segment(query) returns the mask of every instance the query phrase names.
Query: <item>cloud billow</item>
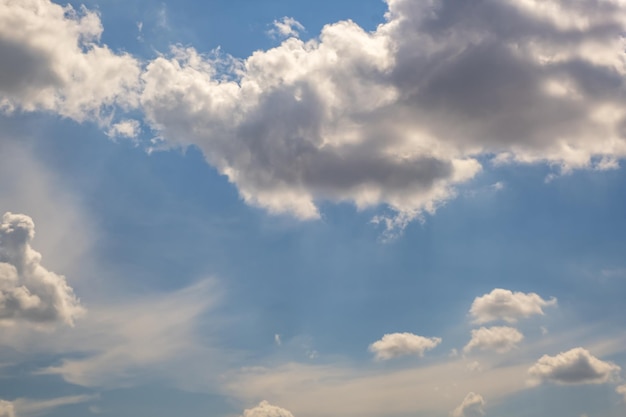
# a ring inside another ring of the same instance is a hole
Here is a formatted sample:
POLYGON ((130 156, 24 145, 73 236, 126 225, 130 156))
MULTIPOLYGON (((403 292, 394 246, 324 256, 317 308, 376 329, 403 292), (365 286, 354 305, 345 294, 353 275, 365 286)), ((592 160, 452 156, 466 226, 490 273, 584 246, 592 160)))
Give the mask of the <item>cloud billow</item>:
POLYGON ((591 354, 588 350, 578 347, 554 356, 544 355, 528 370, 530 385, 536 385, 545 382, 549 382, 566 385, 585 384, 598 384, 618 381, 621 368, 614 363, 602 361, 591 354))
POLYGON ((75 319, 82 314, 84 310, 64 277, 51 272, 41 265, 41 255, 33 249, 30 244, 34 237, 35 226, 31 218, 25 215, 7 212, 2 216, 0 224, 0 324, 13 324, 19 321, 39 325, 62 323, 73 325, 75 319))

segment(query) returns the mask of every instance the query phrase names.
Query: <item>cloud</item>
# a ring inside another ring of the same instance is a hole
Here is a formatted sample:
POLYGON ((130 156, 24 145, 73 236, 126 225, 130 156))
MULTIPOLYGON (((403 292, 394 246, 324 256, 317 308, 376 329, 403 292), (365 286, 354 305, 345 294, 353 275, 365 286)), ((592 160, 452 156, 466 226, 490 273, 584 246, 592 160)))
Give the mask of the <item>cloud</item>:
POLYGON ((81 315, 84 311, 74 293, 64 277, 48 270, 41 265, 41 255, 30 246, 35 234, 35 226, 33 220, 26 215, 7 212, 2 217, 0 224, 0 323, 11 324, 18 322, 25 322, 40 325, 62 322, 70 325, 74 325, 74 319, 81 315))
POLYGON ((609 382, 613 382, 619 380, 620 367, 610 362, 605 362, 591 355, 588 350, 578 347, 554 356, 543 355, 528 371, 530 378, 529 383, 536 385, 545 382, 551 382, 559 384, 599 384, 609 382))
POLYGON ((31 111, 41 110, 53 112, 80 121, 91 118, 104 122, 110 109, 114 106, 128 108, 136 106, 136 94, 141 69, 137 60, 128 54, 117 54, 98 43, 103 30, 98 14, 83 8, 76 10, 69 6, 62 7, 47 0, 26 0, 20 1, 0 0, 0 54, 3 58, 0 64, 0 110, 11 112, 16 110, 31 111))
POLYGON ((4 400, 0 400, 0 417, 15 417, 15 411, 13 403, 4 400))
MULTIPOLYGON (((166 374, 179 385, 197 384, 197 378, 207 382, 206 373, 215 372, 214 367, 225 365, 225 355, 209 346, 210 337, 206 336, 202 344, 197 331, 201 315, 214 305, 218 296, 215 281, 205 280, 192 286, 167 294, 155 294, 112 304, 91 307, 89 315, 70 332, 58 334, 56 340, 47 339, 47 349, 58 352, 62 358, 58 363, 40 370, 38 374, 60 376, 69 383, 91 387, 118 387, 122 385, 133 385, 152 372, 166 374)), ((22 344, 30 346, 36 341, 26 335, 8 335, 7 339, 22 339, 22 344)), ((8 340, 0 340, 0 344, 11 344, 8 340)))
POLYGON ((387 360, 407 355, 416 355, 422 358, 426 350, 432 350, 441 343, 442 339, 434 337, 428 338, 409 333, 394 333, 392 334, 385 334, 382 339, 371 344, 369 347, 370 352, 375 353, 376 360, 387 360))
POLYGON ((557 306, 557 301, 554 297, 549 300, 545 300, 535 293, 531 293, 513 292, 509 290, 501 289, 494 289, 491 293, 478 297, 474 300, 470 309, 470 314, 473 318, 473 322, 479 324, 500 320, 513 323, 522 318, 526 318, 535 315, 544 315, 543 307, 553 306, 557 306))
POLYGON ((621 385, 617 387, 616 388, 616 392, 624 397, 624 401, 626 402, 626 385, 621 385))
POLYGON ((293 417, 293 414, 287 410, 270 404, 266 401, 262 401, 259 405, 251 409, 246 409, 241 417, 293 417))
POLYGON ((378 217, 379 223, 397 231, 414 219, 436 208, 455 195, 455 187, 474 178, 483 168, 478 156, 495 164, 546 163, 565 173, 574 169, 614 167, 626 153, 625 54, 623 33, 626 26, 626 7, 619 1, 580 0, 565 8, 557 1, 486 0, 481 2, 388 0, 385 22, 369 33, 350 20, 326 25, 317 38, 305 42, 291 37, 272 50, 258 51, 241 61, 228 57, 202 56, 192 49, 179 50, 150 62, 142 76, 145 85, 141 101, 147 120, 169 146, 198 145, 209 162, 236 185, 244 201, 273 213, 289 213, 301 219, 319 218, 318 201, 351 202, 359 209, 389 206, 391 215, 378 217))
POLYGON ((462 402, 451 414, 454 417, 477 417, 485 415, 484 408, 485 404, 486 404, 482 396, 471 391, 464 399, 462 402))
POLYGON ((268 32, 271 36, 285 38, 292 37, 299 37, 300 32, 304 31, 305 29, 303 25, 292 17, 284 17, 279 20, 274 20, 272 29, 268 32))
POLYGON ((127 119, 111 125, 107 132, 107 135, 112 138, 122 137, 127 138, 136 138, 139 134, 141 130, 140 124, 137 120, 127 119))
POLYGON ((99 397, 92 395, 76 395, 43 400, 39 400, 20 398, 13 401, 12 405, 14 406, 15 412, 19 417, 35 417, 47 414, 51 410, 60 407, 88 402, 96 399, 99 397))
POLYGON ((464 352, 468 353, 474 349, 487 350, 492 350, 501 353, 507 352, 516 347, 518 343, 522 341, 525 336, 515 328, 502 326, 497 326, 488 328, 482 327, 479 329, 472 330, 472 337, 469 343, 464 348, 464 352))

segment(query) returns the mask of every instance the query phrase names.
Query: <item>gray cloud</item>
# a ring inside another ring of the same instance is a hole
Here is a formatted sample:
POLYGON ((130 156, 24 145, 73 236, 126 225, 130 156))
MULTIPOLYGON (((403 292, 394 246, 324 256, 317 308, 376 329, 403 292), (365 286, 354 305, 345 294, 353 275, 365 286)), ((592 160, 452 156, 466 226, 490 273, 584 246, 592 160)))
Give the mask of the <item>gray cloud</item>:
POLYGON ((30 217, 20 214, 5 213, 2 217, 0 224, 0 322, 12 324, 18 320, 41 325, 58 322, 63 322, 73 326, 74 319, 84 311, 74 293, 64 277, 47 270, 41 264, 41 255, 32 249, 30 243, 34 237, 35 225, 30 217))
POLYGON ((603 361, 595 357, 588 350, 578 347, 554 356, 544 355, 528 371, 530 378, 529 382, 534 385, 544 382, 551 382, 559 384, 597 384, 609 382, 613 382, 619 380, 619 375, 621 368, 613 363, 603 361))
MULTIPOLYGON (((243 61, 204 57, 189 49, 176 51, 149 64, 144 75, 143 107, 151 126, 160 131, 167 144, 199 145, 209 161, 237 185, 244 200, 277 213, 291 213, 301 218, 316 218, 318 200, 351 201, 361 208, 385 204, 409 221, 423 211, 431 211, 454 194, 454 186, 472 178, 481 170, 476 155, 494 156, 494 163, 550 163, 564 172, 579 168, 611 169, 626 152, 624 83, 625 65, 623 33, 626 23, 626 8, 616 1, 582 0, 566 7, 557 1, 431 1, 388 0, 387 21, 369 34, 350 21, 327 25, 317 39, 306 42, 290 38, 272 50, 258 51, 243 61)), ((403 226, 407 221, 388 221, 387 226, 403 226)))
MULTIPOLYGON (((320 201, 351 202, 359 209, 387 206, 394 215, 375 218, 394 232, 453 197, 457 186, 472 179, 484 168, 481 164, 547 163, 563 174, 576 169, 614 169, 626 153, 626 38, 626 6, 618 0, 580 0, 573 3, 554 0, 436 0, 425 2, 389 0, 385 21, 370 33, 349 20, 326 25, 318 37, 307 42, 291 37, 274 48, 239 59, 217 53, 202 55, 192 48, 176 48, 141 67, 135 57, 114 53, 98 42, 103 28, 96 13, 66 9, 47 1, 12 2, 0 4, 0 52, 5 58, 0 65, 0 102, 6 110, 49 110, 80 121, 90 117, 105 122, 107 108, 143 110, 146 125, 154 129, 162 140, 155 148, 197 145, 209 163, 236 185, 244 201, 273 213, 287 213, 302 219, 318 219, 320 201), (11 24, 17 25, 30 30, 12 30, 11 24), (40 14, 34 13, 36 3, 40 5, 40 14)), ((138 131, 120 122, 108 132, 132 136, 138 131)), ((293 29, 294 21, 283 21, 285 30, 293 29)))

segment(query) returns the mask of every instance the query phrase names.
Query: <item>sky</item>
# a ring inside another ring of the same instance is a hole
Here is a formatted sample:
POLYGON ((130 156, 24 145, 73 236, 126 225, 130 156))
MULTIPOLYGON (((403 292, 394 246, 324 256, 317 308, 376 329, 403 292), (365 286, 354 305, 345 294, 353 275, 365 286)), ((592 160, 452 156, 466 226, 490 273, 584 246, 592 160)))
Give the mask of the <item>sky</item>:
POLYGON ((621 166, 626 156, 626 3, 622 0, 266 0, 87 0, 58 3, 50 0, 0 0, 0 417, 489 417, 620 417, 626 414, 626 173, 621 166))

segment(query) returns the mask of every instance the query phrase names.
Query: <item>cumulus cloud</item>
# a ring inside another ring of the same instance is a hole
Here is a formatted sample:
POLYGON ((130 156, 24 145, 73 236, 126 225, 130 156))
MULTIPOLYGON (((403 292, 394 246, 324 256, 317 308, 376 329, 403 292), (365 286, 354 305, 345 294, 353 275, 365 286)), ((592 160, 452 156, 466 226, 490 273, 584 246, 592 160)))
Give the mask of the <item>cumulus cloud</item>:
POLYGON ((127 54, 117 54, 99 43, 103 28, 97 13, 83 8, 76 10, 70 6, 63 7, 48 0, 0 0, 0 105, 0 109, 9 112, 16 110, 31 111, 40 110, 49 111, 80 121, 90 118, 102 119, 104 111, 112 106, 130 107, 136 105, 136 93, 141 69, 137 60, 127 54))
POLYGON ((619 380, 620 367, 613 363, 603 361, 595 357, 588 350, 578 347, 554 356, 545 355, 538 360, 528 371, 530 377, 529 384, 536 385, 545 382, 551 382, 559 384, 599 384, 609 382, 613 382, 619 380))
POLYGON ((621 385, 616 388, 616 392, 624 397, 624 401, 626 402, 626 385, 621 385))
POLYGON ((293 417, 292 413, 282 408, 272 405, 266 401, 262 401, 259 405, 251 409, 246 409, 241 417, 293 417))
POLYGON ((2 217, 0 224, 0 323, 12 324, 18 321, 24 321, 39 325, 62 322, 73 326, 74 319, 84 311, 74 293, 64 277, 48 270, 41 265, 41 255, 33 249, 30 244, 35 235, 35 226, 33 220, 26 215, 7 212, 2 217))
POLYGON ((485 350, 492 350, 501 353, 507 352, 516 347, 518 343, 522 341, 524 337, 522 333, 515 328, 503 326, 497 326, 488 328, 482 327, 479 329, 472 330, 472 337, 469 343, 464 348, 464 352, 468 353, 474 349, 485 350))
POLYGON ((491 293, 475 298, 470 309, 470 314, 473 318, 474 323, 480 324, 500 320, 513 323, 522 318, 526 318, 535 315, 544 315, 543 307, 556 306, 557 302, 556 298, 545 300, 535 293, 531 293, 513 292, 509 290, 501 289, 494 289, 491 293))
POLYGON ((482 396, 471 391, 464 399, 460 405, 451 413, 452 417, 479 417, 485 415, 484 408, 486 403, 482 396))
POLYGON ((433 349, 441 343, 442 339, 436 337, 428 338, 410 333, 394 333, 392 334, 385 334, 382 339, 371 344, 369 347, 370 352, 374 353, 377 360, 387 360, 406 355, 414 355, 422 357, 426 351, 433 349))
POLYGON ((112 138, 122 137, 125 138, 136 138, 139 134, 141 129, 140 124, 137 120, 127 119, 111 125, 107 132, 107 135, 112 138))
POLYGON ((153 60, 142 75, 145 86, 141 100, 148 121, 171 146, 198 145, 208 161, 237 186, 244 201, 275 213, 290 213, 305 220, 319 217, 318 202, 323 200, 352 202, 360 209, 387 205, 393 213, 377 220, 391 229, 400 229, 423 212, 431 212, 454 195, 455 186, 473 178, 482 168, 478 155, 495 163, 548 163, 564 173, 579 168, 611 168, 626 154, 625 48, 626 8, 619 0, 580 0, 566 7, 557 1, 487 0, 474 2, 389 0, 384 23, 370 33, 349 20, 326 25, 318 37, 307 42, 291 37, 274 49, 259 51, 242 60, 201 56, 192 48, 153 60))
POLYGON ((269 32, 270 35, 277 37, 287 38, 288 37, 298 37, 300 33, 305 30, 304 26, 298 21, 291 17, 284 17, 279 20, 275 20, 273 23, 273 28, 269 32))

